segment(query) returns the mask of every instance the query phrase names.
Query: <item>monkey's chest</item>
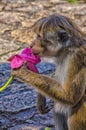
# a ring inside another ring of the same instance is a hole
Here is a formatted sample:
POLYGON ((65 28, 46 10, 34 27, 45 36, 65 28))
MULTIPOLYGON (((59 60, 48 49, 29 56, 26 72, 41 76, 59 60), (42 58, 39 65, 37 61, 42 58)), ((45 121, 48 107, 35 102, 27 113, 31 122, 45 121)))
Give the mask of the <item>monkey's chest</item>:
POLYGON ((70 55, 68 56, 61 62, 60 63, 58 59, 58 61, 57 68, 55 73, 55 77, 54 78, 62 85, 64 85, 68 77, 68 71, 70 63, 71 56, 70 55))
POLYGON ((54 78, 62 85, 66 82, 68 69, 68 65, 62 64, 64 65, 58 65, 57 69, 55 73, 55 77, 54 78))
POLYGON ((55 102, 54 105, 54 109, 55 113, 65 113, 63 114, 68 115, 69 107, 66 105, 62 104, 58 102, 55 102))

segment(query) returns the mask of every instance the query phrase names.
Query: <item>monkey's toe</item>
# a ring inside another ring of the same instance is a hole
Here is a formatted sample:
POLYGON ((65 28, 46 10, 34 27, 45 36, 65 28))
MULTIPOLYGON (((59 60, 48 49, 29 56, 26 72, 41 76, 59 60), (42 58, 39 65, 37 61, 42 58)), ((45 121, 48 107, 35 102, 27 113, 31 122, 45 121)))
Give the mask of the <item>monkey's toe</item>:
POLYGON ((38 109, 40 113, 41 114, 45 114, 49 112, 51 110, 47 107, 49 106, 42 106, 39 108, 38 109))

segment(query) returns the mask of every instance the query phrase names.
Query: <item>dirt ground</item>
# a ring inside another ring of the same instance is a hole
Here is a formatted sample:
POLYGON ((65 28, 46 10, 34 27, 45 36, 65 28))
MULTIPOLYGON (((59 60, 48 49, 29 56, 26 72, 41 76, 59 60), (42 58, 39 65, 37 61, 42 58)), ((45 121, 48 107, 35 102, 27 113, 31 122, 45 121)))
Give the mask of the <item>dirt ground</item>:
POLYGON ((14 55, 12 54, 18 53, 26 46, 31 43, 31 42, 35 36, 36 35, 32 32, 31 27, 39 18, 55 13, 61 14, 73 19, 81 29, 82 31, 86 33, 86 0, 79 0, 81 1, 77 4, 72 4, 67 2, 63 0, 0 0, 0 62, 6 62, 9 56, 14 55))

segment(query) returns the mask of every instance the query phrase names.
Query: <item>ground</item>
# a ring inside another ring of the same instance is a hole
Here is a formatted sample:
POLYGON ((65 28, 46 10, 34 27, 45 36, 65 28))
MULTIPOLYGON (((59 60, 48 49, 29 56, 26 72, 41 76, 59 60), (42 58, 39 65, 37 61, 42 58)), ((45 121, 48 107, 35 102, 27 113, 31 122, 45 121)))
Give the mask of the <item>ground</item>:
MULTIPOLYGON (((39 18, 55 13, 59 13, 73 19, 74 21, 85 34, 86 32, 86 0, 82 0, 77 4, 72 4, 67 2, 63 0, 0 0, 0 72, 4 72, 4 75, 0 74, 0 84, 1 86, 3 82, 5 82, 9 76, 10 72, 10 66, 7 61, 8 58, 12 55, 18 53, 20 53, 23 48, 30 45, 31 41, 34 39, 35 35, 32 31, 31 27, 39 18)), ((9 86, 9 88, 2 93, 0 93, 0 130, 38 130, 42 128, 44 129, 45 126, 50 126, 53 130, 54 126, 53 119, 52 120, 53 114, 52 116, 53 111, 52 106, 52 101, 48 99, 49 105, 50 103, 51 110, 48 114, 42 115, 38 113, 36 106, 36 99, 35 101, 36 96, 36 92, 29 86, 28 86, 17 80, 13 80, 15 81, 9 86)), ((39 69, 41 66, 43 69, 43 73, 47 70, 49 74, 51 72, 49 71, 54 71, 54 66, 50 64, 42 63, 39 65, 39 69)))

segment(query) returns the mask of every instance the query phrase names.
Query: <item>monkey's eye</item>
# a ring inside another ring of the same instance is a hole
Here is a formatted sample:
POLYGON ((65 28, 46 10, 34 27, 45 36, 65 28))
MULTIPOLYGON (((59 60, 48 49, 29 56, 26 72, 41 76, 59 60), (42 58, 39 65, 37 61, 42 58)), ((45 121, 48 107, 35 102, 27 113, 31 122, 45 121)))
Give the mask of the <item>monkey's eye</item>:
POLYGON ((50 46, 52 43, 48 40, 46 39, 43 41, 47 44, 46 45, 50 46))
POLYGON ((38 39, 42 38, 41 37, 38 33, 37 38, 38 39))
POLYGON ((58 31, 58 35, 61 41, 67 41, 68 39, 68 33, 64 30, 63 29, 58 31))

